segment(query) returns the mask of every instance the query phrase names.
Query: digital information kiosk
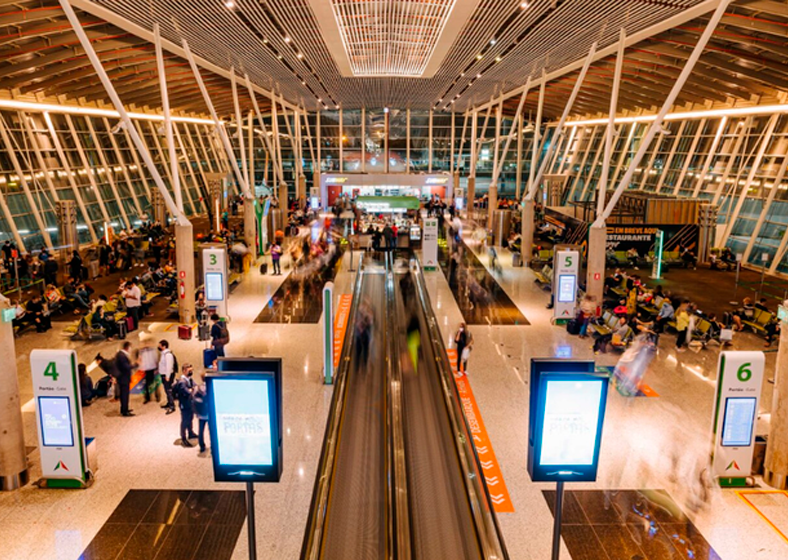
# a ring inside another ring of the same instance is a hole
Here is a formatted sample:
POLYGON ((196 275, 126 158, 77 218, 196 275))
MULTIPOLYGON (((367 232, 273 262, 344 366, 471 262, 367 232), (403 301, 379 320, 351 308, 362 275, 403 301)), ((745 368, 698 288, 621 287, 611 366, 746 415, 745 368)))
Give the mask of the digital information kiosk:
POLYGON ((224 245, 214 244, 205 244, 202 250, 203 274, 203 281, 206 301, 209 308, 214 307, 218 316, 225 318, 228 316, 227 308, 228 286, 227 253, 224 245))
POLYGON ((751 477, 756 423, 765 365, 765 357, 762 351, 723 351, 719 355, 716 398, 713 421, 714 446, 712 464, 712 471, 722 487, 738 487, 747 485, 747 479, 751 477))
POLYGON ((554 321, 569 320, 575 316, 576 301, 578 288, 578 274, 580 266, 580 254, 576 249, 557 249, 554 256, 554 277, 553 281, 554 309, 554 321))
POLYGON ((423 262, 423 268, 426 270, 435 270, 438 265, 438 218, 424 218, 423 223, 423 236, 422 240, 423 262))
POLYGON ((596 480, 600 448, 609 382, 607 376, 594 373, 594 361, 532 359, 531 363, 528 450, 527 462, 529 475, 534 482, 556 481, 556 496, 552 559, 558 560, 560 551, 560 538, 564 482, 590 482, 596 480))
POLYGON ((249 559, 254 560, 256 556, 256 542, 254 514, 254 482, 279 482, 282 472, 282 359, 260 358, 222 358, 218 360, 217 373, 206 378, 210 416, 209 421, 214 477, 216 482, 245 482, 246 486, 249 535, 249 559))
POLYGON ((324 286, 323 293, 323 331, 324 383, 329 386, 333 383, 334 365, 334 322, 333 291, 334 285, 331 281, 324 286))
POLYGON ((88 453, 83 428, 80 390, 77 372, 77 362, 76 353, 72 350, 50 350, 36 349, 30 353, 31 375, 33 384, 38 437, 43 477, 48 488, 85 488, 89 481, 88 453))

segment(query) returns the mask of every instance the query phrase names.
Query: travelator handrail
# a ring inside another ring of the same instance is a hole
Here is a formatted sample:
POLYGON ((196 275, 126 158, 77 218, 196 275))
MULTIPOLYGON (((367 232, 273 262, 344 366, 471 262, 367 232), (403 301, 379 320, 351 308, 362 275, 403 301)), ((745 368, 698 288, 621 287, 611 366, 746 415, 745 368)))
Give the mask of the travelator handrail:
MULTIPOLYGON (((352 323, 346 331, 339 362, 335 377, 335 385, 314 488, 301 554, 301 560, 319 560, 328 517, 328 504, 344 410, 346 402, 347 379, 354 342, 352 323)), ((363 274, 363 254, 359 260, 352 295, 352 301, 348 321, 353 321, 358 308, 363 274)))
POLYGON ((387 471, 389 483, 388 487, 389 503, 394 507, 390 510, 393 515, 389 517, 389 538, 393 540, 393 552, 397 560, 410 560, 412 554, 411 523, 407 477, 407 462, 405 444, 404 421, 403 386, 400 357, 401 353, 400 339, 396 327, 397 308, 395 295, 394 256, 390 253, 386 253, 387 280, 386 284, 387 346, 387 399, 388 403, 387 412, 388 431, 390 436, 387 440, 387 471))
POLYGON ((483 473, 467 419, 465 415, 441 333, 436 320, 424 280, 420 262, 415 257, 411 261, 416 290, 429 331, 428 333, 440 378, 450 423, 455 437, 455 442, 473 518, 475 524, 481 550, 486 560, 508 560, 508 555, 494 510, 487 486, 482 479, 483 473))

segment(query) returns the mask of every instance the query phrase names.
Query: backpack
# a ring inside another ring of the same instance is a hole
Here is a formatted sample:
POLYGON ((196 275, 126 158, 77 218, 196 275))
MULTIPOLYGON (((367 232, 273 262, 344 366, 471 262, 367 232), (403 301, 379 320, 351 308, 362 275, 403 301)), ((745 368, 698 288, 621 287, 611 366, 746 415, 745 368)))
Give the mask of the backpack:
POLYGON ((223 346, 228 344, 230 341, 230 335, 225 322, 222 321, 218 323, 220 327, 220 335, 217 339, 217 343, 223 346))

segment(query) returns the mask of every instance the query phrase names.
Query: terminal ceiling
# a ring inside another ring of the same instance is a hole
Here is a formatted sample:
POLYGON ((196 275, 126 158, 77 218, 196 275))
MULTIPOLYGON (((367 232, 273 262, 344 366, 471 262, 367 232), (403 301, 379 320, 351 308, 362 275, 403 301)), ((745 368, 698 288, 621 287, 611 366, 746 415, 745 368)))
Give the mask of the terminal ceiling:
MULTIPOLYGON (((714 3, 708 0, 375 0, 234 0, 230 9, 223 0, 72 0, 84 27, 125 103, 157 110, 161 105, 153 43, 135 30, 149 30, 158 21, 164 38, 177 45, 185 38, 198 58, 226 72, 201 71, 218 111, 224 117, 233 111, 228 71, 232 66, 241 77, 246 72, 256 85, 306 109, 384 107, 421 109, 454 107, 458 113, 522 86, 528 77, 556 71, 583 59, 594 41, 600 50, 617 42, 622 26, 630 36, 667 22, 677 22, 626 49, 619 108, 649 110, 662 103, 704 27, 714 3), (706 13, 690 19, 681 15, 708 5, 706 13)), ((741 101, 771 102, 788 92, 788 0, 739 0, 732 3, 677 101, 681 104, 741 101)), ((0 96, 60 96, 84 102, 107 102, 105 94, 56 0, 0 0, 0 91, 0 96)), ((171 104, 177 112, 205 114, 206 109, 187 61, 169 51, 166 62, 171 104)), ((609 102, 615 54, 593 62, 573 112, 577 115, 605 113, 609 102)), ((545 114, 550 119, 559 115, 577 76, 576 70, 551 80, 547 87, 545 114)), ((245 87, 240 87, 242 110, 252 109, 245 87)), ((509 98, 504 110, 512 114, 520 95, 509 98)), ((535 109, 536 92, 527 99, 526 111, 535 109)), ((263 110, 271 104, 265 95, 257 96, 263 110)))

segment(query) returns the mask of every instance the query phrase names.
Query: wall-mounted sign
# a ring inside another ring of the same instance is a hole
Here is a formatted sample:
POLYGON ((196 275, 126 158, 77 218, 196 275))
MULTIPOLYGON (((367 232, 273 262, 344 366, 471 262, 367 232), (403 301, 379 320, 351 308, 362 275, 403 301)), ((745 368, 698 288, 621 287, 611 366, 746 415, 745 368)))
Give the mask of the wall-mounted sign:
POLYGON ((205 292, 206 300, 210 306, 216 307, 217 313, 220 317, 227 317, 228 274, 227 267, 227 257, 225 245, 213 244, 204 244, 202 251, 203 273, 203 281, 205 292))
POLYGON ((533 481, 595 481, 606 404, 608 381, 607 377, 593 373, 593 362, 561 360, 540 360, 536 364, 532 360, 531 387, 531 403, 535 406, 531 409, 529 424, 528 469, 533 481))
POLYGON ((581 256, 577 250, 567 249, 560 249, 555 252, 554 261, 554 280, 553 284, 554 294, 554 319, 565 320, 575 317, 577 290, 577 281, 581 256))
POLYGON ((47 481, 47 487, 82 487, 88 482, 87 454, 82 420, 80 388, 77 375, 76 354, 73 350, 33 350, 30 355, 31 371, 34 393, 42 474, 47 481))
POLYGON ((750 351, 726 351, 719 354, 716 399, 713 422, 714 448, 712 471, 722 486, 745 486, 747 477, 751 477, 751 471, 756 422, 765 364, 764 352, 750 351))
POLYGON ((218 374, 207 377, 207 388, 210 411, 210 431, 215 482, 279 482, 282 470, 281 360, 246 358, 248 359, 220 360, 218 374))

